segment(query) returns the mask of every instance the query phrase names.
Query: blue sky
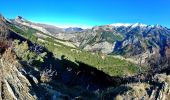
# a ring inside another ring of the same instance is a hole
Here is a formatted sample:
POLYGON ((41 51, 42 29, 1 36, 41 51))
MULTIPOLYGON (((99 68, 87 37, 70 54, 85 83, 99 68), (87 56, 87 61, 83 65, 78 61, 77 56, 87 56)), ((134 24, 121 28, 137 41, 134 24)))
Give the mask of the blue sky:
POLYGON ((10 18, 14 18, 18 15, 19 15, 29 20, 42 23, 54 24, 60 26, 74 26, 89 27, 99 25, 109 24, 116 23, 134 23, 138 22, 146 24, 154 25, 155 24, 160 24, 162 25, 170 28, 170 0, 1 0, 0 3, 0 13, 4 15, 5 17, 10 18))

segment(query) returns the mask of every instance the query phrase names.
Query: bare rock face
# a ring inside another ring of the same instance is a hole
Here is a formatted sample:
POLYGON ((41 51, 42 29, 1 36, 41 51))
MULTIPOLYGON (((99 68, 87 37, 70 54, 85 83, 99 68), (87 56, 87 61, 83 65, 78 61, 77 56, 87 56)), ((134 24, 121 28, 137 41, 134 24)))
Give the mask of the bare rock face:
POLYGON ((83 49, 91 51, 96 51, 101 50, 101 52, 107 54, 111 52, 112 52, 112 48, 115 47, 113 45, 107 42, 103 42, 99 43, 96 43, 96 44, 92 46, 88 45, 83 49))
POLYGON ((159 90, 157 95, 157 97, 158 95, 157 100, 166 100, 170 99, 168 98, 170 95, 170 76, 165 74, 157 74, 159 75, 155 75, 155 77, 158 81, 158 82, 162 84, 160 85, 159 90))
POLYGON ((8 52, 4 53, 0 59, 0 92, 1 90, 0 99, 3 100, 1 99, 10 100, 15 100, 19 99, 22 100, 26 99, 30 100, 34 100, 36 99, 36 95, 32 91, 30 87, 31 87, 31 85, 28 79, 19 71, 21 67, 19 66, 21 66, 17 61, 17 59, 16 61, 13 55, 12 57, 11 53, 9 56, 9 52, 11 51, 6 51, 8 52))

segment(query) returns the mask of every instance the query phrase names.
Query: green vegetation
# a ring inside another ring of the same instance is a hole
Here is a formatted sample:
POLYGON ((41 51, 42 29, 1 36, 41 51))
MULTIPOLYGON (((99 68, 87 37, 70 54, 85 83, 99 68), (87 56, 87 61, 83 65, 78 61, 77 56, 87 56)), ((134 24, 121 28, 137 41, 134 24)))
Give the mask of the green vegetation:
POLYGON ((119 41, 123 40, 123 37, 120 35, 112 32, 106 31, 105 30, 102 34, 102 38, 105 39, 107 39, 105 40, 111 43, 112 43, 117 40, 119 41))
POLYGON ((106 73, 112 76, 119 76, 132 74, 136 73, 137 69, 136 65, 131 63, 124 60, 121 60, 108 55, 103 55, 102 53, 98 52, 99 53, 94 53, 82 50, 69 47, 57 42, 50 38, 46 38, 45 41, 44 46, 50 50, 50 51, 54 53, 55 57, 59 58, 63 55, 65 55, 67 58, 68 59, 74 62, 77 61, 79 61, 87 64, 105 72, 106 73), (56 44, 58 45, 55 45, 56 44))
POLYGON ((69 60, 76 61, 74 60, 78 61, 83 62, 89 65, 96 67, 98 69, 103 71, 108 74, 112 76, 117 76, 118 74, 118 76, 130 74, 134 74, 136 71, 136 67, 135 65, 124 60, 117 59, 111 56, 106 56, 99 53, 91 53, 86 51, 82 51, 77 49, 72 49, 65 47, 56 47, 53 51, 57 58, 58 57, 62 55, 65 55, 69 60))
POLYGON ((33 42, 36 42, 38 38, 39 37, 35 36, 36 30, 31 28, 27 28, 27 29, 23 31, 23 30, 13 25, 10 25, 11 29, 12 29, 17 33, 18 33, 28 39, 33 42))

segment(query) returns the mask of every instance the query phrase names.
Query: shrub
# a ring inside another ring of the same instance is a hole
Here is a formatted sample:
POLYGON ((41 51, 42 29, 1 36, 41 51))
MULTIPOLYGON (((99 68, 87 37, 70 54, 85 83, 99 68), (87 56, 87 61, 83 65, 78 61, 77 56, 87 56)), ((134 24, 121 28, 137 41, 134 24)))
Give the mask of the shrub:
POLYGON ((50 82, 52 80, 52 76, 57 72, 53 71, 52 71, 51 67, 50 69, 47 69, 41 72, 40 75, 40 79, 43 83, 46 82, 50 82))
POLYGON ((12 50, 12 48, 7 48, 9 49, 6 49, 2 56, 2 59, 6 62, 8 63, 6 64, 15 64, 16 58, 16 56, 12 50))

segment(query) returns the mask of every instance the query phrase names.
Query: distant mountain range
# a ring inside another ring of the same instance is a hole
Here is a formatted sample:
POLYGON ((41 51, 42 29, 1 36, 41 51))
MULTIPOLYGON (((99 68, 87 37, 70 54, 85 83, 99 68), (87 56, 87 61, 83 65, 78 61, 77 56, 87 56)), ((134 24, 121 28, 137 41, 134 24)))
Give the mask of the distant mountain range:
POLYGON ((82 49, 94 52, 101 52, 105 54, 109 54, 120 55, 124 57, 136 59, 139 63, 139 59, 142 63, 147 63, 149 58, 150 59, 155 56, 164 57, 169 57, 170 41, 170 29, 167 28, 160 25, 147 25, 139 23, 131 24, 127 24, 119 23, 107 25, 100 26, 96 26, 90 29, 84 29, 76 27, 64 28, 60 28, 55 26, 49 25, 44 24, 34 23, 25 19, 20 16, 16 17, 16 19, 12 19, 11 22, 19 26, 20 25, 25 25, 38 30, 44 33, 55 37, 56 38, 68 41, 72 43, 78 47, 82 49))

